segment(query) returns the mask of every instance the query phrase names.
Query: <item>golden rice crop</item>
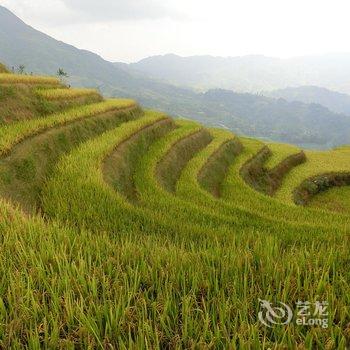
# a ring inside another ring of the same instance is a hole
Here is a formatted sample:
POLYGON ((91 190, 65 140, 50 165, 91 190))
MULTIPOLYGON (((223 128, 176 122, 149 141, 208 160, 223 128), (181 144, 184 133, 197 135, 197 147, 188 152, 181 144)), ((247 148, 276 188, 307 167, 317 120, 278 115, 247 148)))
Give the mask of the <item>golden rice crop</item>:
POLYGON ((42 89, 38 91, 38 94, 46 99, 51 100, 58 100, 76 98, 94 95, 99 95, 98 91, 94 89, 75 89, 71 88, 69 89, 42 89))
POLYGON ((24 75, 5 73, 0 73, 0 84, 19 84, 19 83, 23 84, 52 85, 59 85, 60 83, 59 79, 54 77, 46 76, 40 76, 24 75))

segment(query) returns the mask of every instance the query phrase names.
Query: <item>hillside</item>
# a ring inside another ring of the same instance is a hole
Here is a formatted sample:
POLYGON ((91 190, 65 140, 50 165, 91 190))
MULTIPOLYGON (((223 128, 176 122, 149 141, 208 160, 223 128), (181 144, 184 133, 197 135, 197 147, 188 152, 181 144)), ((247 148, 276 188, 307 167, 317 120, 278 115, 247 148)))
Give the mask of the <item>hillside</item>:
POLYGON ((232 90, 240 92, 259 92, 286 88, 292 86, 314 85, 350 94, 350 54, 334 54, 314 56, 299 57, 287 59, 281 59, 256 55, 236 57, 224 57, 202 56, 183 57, 171 54, 167 55, 150 57, 129 65, 136 71, 144 73, 154 78, 177 85, 202 90, 217 88, 232 90))
POLYGON ((146 74, 151 77, 179 86, 186 86, 197 90, 204 91, 209 89, 218 88, 247 92, 254 92, 281 87, 281 82, 288 83, 293 83, 292 76, 288 79, 283 71, 283 66, 281 60, 260 56, 249 56, 226 58, 222 57, 202 56, 183 57, 172 54, 150 57, 129 65, 133 70, 146 74))
POLYGON ((263 93, 264 95, 275 98, 282 98, 288 101, 298 101, 309 104, 316 103, 324 106, 333 112, 350 116, 350 95, 340 93, 323 88, 315 86, 303 86, 299 87, 289 87, 285 89, 277 90, 269 92, 263 93))
MULTIPOLYGON (((285 141, 317 148, 336 146, 348 141, 348 131, 350 123, 345 122, 344 117, 332 113, 324 108, 264 99, 255 95, 244 95, 236 94, 228 98, 229 93, 223 92, 223 99, 216 98, 221 95, 216 91, 205 94, 167 84, 147 77, 145 73, 137 72, 132 65, 110 63, 95 54, 58 41, 30 27, 5 8, 0 6, 0 61, 6 62, 9 68, 24 65, 27 73, 49 74, 54 75, 61 66, 69 75, 69 83, 76 87, 80 86, 96 88, 107 96, 119 96, 136 99, 146 107, 159 109, 175 117, 181 116, 194 119, 210 126, 225 125, 238 134, 266 138, 276 141, 285 141), (253 101, 247 105, 246 100, 253 101), (328 128, 330 133, 325 133, 328 128)), ((176 65, 177 57, 170 56, 171 67, 175 70, 174 76, 185 77, 189 81, 196 78, 196 67, 206 69, 207 61, 212 62, 212 74, 216 74, 217 64, 215 59, 207 57, 201 65, 196 60, 186 69, 187 64, 176 65)), ((270 66, 269 59, 252 56, 244 66, 237 65, 236 71, 243 72, 251 65, 259 69, 265 65, 270 66)), ((272 73, 268 70, 261 76, 254 71, 253 76, 249 75, 249 81, 267 82, 272 73)), ((239 58, 236 62, 245 62, 248 58, 239 58)), ((162 65, 156 62, 152 65, 161 69, 162 65)), ((280 72, 275 69, 276 78, 280 79, 280 72)), ((216 76, 221 81, 223 72, 216 76)), ((231 62, 228 58, 224 62, 231 62)))
POLYGON ((236 93, 231 91, 223 90, 211 90, 206 93, 202 94, 203 104, 203 108, 207 115, 220 116, 220 118, 214 117, 212 121, 218 123, 215 125, 222 125, 240 134, 256 135, 254 137, 261 137, 276 141, 293 143, 299 145, 308 145, 308 147, 325 148, 347 143, 350 137, 350 117, 341 114, 337 114, 318 104, 307 104, 296 101, 289 102, 282 98, 276 99, 258 95, 236 93))
MULTIPOLYGON (((0 348, 57 348, 160 349, 211 348, 218 349, 301 348, 314 349, 326 343, 328 349, 345 349, 350 343, 348 297, 350 290, 348 227, 350 223, 349 197, 342 195, 350 183, 350 147, 322 152, 304 152, 295 146, 267 143, 254 139, 238 137, 227 130, 209 128, 189 120, 175 120, 163 113, 142 108, 132 99, 104 99, 96 90, 67 88, 56 78, 7 74, 0 74, 0 93, 11 87, 14 94, 36 106, 37 100, 53 109, 43 114, 32 108, 28 115, 21 101, 0 126, 0 235, 2 243, 0 254, 0 311, 2 316, 0 348), (290 325, 264 326, 259 312, 265 313, 261 300, 283 302, 297 313, 297 301, 327 302, 328 317, 321 315, 318 323, 301 326, 294 320, 280 319, 290 325), (333 207, 324 209, 320 195, 332 192, 333 207)), ((13 99, 3 99, 1 108, 13 108, 13 99)))
POLYGON ((158 101, 162 101, 168 98, 178 99, 185 98, 189 92, 185 89, 176 89, 169 85, 157 82, 141 75, 132 73, 117 67, 93 53, 85 50, 81 50, 53 38, 29 26, 4 7, 0 6, 0 61, 6 63, 9 68, 24 65, 27 72, 33 72, 37 74, 50 75, 55 75, 59 67, 63 67, 68 74, 70 83, 74 86, 97 87, 106 94, 137 98, 142 102, 152 103, 158 101))

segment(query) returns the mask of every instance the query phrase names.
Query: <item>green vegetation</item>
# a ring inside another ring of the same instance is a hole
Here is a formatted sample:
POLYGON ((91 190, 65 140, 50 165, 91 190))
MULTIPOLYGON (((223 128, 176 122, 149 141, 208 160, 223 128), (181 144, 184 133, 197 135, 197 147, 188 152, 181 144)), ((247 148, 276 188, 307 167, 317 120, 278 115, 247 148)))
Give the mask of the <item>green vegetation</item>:
MULTIPOLYGON (((322 196, 337 196, 332 189, 311 199, 310 208, 295 205, 290 199, 296 187, 311 176, 331 171, 346 171, 350 160, 350 152, 347 148, 324 152, 305 152, 288 145, 265 144, 261 141, 238 137, 225 130, 209 129, 189 120, 173 120, 163 113, 141 109, 135 101, 123 99, 100 101, 101 97, 93 90, 40 87, 30 83, 21 87, 15 81, 0 90, 11 89, 27 101, 39 99, 53 110, 40 114, 33 108, 27 118, 13 118, 0 127, 0 241, 0 272, 2 277, 0 285, 0 348, 95 349, 344 349, 350 346, 349 211, 344 203, 341 213, 330 212, 327 205, 321 208, 322 196), (295 310, 298 301, 325 301, 329 303, 328 328, 291 324, 266 327, 258 319, 259 299, 284 302, 295 310), (253 189, 262 177, 254 176, 248 181, 243 170, 256 161, 261 174, 278 176, 276 196, 269 196, 253 189), (294 155, 306 155, 303 163, 290 163, 294 155), (256 157, 264 150, 266 157, 256 157), (281 193, 288 193, 284 202, 281 193)), ((336 189, 343 198, 348 191, 345 187, 336 189)), ((19 116, 26 105, 18 99, 19 116)), ((5 97, 2 103, 13 105, 15 100, 5 97)))

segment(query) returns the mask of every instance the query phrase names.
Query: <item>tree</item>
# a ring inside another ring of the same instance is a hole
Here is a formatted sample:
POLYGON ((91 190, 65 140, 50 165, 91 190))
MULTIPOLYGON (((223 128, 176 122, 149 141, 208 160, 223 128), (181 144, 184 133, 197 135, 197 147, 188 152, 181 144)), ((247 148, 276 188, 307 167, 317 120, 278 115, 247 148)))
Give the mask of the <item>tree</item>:
POLYGON ((25 66, 24 65, 20 65, 18 68, 19 75, 20 74, 24 74, 25 70, 25 66))
POLYGON ((68 75, 64 70, 63 68, 59 68, 57 72, 57 75, 61 81, 62 82, 65 80, 63 79, 68 77, 68 75))

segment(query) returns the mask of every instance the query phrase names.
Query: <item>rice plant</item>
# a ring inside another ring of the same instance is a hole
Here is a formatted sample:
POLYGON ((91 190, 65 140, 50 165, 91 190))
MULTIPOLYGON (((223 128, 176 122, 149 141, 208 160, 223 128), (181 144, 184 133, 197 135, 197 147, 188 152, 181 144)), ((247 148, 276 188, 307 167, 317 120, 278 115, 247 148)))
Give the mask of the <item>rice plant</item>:
POLYGON ((277 191, 276 196, 279 200, 289 203, 293 203, 293 191, 302 181, 306 179, 322 173, 339 172, 346 172, 350 171, 350 166, 349 162, 350 156, 350 150, 345 148, 345 149, 322 151, 306 151, 307 162, 294 169, 289 173, 284 182, 282 187, 277 191))
POLYGON ((22 121, 0 127, 0 154, 3 154, 10 150, 13 145, 19 142, 29 135, 39 132, 39 131, 72 121, 98 114, 105 113, 112 110, 123 109, 136 106, 134 100, 120 99, 112 99, 106 101, 90 105, 85 105, 81 107, 76 107, 62 113, 51 115, 46 118, 41 118, 22 121))
POLYGON ((58 78, 47 76, 36 76, 20 74, 2 73, 0 73, 0 84, 24 84, 45 85, 60 85, 60 82, 58 78))
MULTIPOLYGON (((347 349, 350 345, 349 211, 345 201, 347 190, 340 188, 321 195, 312 209, 298 206, 285 198, 306 178, 328 171, 347 171, 350 157, 349 148, 322 152, 306 151, 306 162, 288 170, 275 198, 256 191, 242 176, 242 169, 267 145, 272 155, 263 166, 273 170, 300 149, 282 144, 265 144, 261 141, 239 137, 227 131, 211 129, 187 120, 175 121, 163 113, 143 110, 133 101, 121 99, 77 106, 58 113, 11 123, 0 128, 0 241, 0 316, 0 348, 57 349, 74 348, 105 349, 347 349), (261 320, 261 300, 285 304, 295 312, 288 324, 265 325, 261 320), (327 302, 326 328, 320 324, 297 324, 297 310, 301 300, 315 306, 319 302, 327 302), (322 196, 344 204, 341 213, 327 211, 327 202, 321 211, 322 196), (22 212, 32 202, 38 204, 38 211, 22 212), (120 111, 125 114, 125 118, 109 118, 108 114, 120 111)), ((43 98, 66 101, 96 93, 89 90, 60 89, 39 91, 43 98)))
POLYGON ((44 98, 51 101, 60 100, 72 99, 76 98, 85 97, 93 95, 99 95, 98 91, 94 89, 75 89, 71 88, 69 89, 42 89, 38 90, 38 94, 44 98))

